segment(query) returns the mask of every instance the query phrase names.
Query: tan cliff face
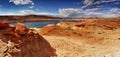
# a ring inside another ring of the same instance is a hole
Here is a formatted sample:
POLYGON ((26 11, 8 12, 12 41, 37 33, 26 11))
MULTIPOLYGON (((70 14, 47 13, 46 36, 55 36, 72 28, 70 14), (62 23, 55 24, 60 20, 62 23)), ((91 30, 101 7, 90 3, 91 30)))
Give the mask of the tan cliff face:
POLYGON ((8 57, 6 56, 11 57, 45 57, 56 56, 55 49, 51 47, 51 45, 41 36, 34 30, 32 29, 28 29, 25 25, 21 23, 17 23, 17 26, 16 27, 9 25, 11 24, 5 23, 0 23, 0 57, 8 57))

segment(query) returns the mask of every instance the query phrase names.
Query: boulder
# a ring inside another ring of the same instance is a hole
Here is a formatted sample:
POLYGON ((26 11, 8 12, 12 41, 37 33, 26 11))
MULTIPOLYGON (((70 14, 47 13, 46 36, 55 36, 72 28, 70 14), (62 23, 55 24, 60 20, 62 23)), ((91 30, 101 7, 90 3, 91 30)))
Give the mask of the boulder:
POLYGON ((21 23, 17 23, 16 27, 11 25, 7 23, 0 23, 0 57, 55 57, 56 55, 55 51, 57 51, 53 48, 52 48, 48 41, 47 41, 34 30, 32 29, 28 29, 25 25, 21 23))
POLYGON ((23 35, 27 33, 29 31, 26 26, 22 23, 18 22, 15 29, 15 32, 19 34, 19 35, 23 35))

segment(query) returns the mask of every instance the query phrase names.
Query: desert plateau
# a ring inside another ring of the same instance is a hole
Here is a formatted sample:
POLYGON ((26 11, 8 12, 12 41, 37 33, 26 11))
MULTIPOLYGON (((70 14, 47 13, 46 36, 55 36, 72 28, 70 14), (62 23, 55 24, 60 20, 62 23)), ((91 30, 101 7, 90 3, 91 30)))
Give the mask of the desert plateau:
POLYGON ((41 28, 27 28, 23 23, 17 22, 16 26, 13 25, 8 23, 2 22, 0 24, 0 47, 0 56, 3 57, 7 57, 5 56, 12 57, 31 57, 29 56, 36 57, 73 57, 119 57, 120 55, 120 35, 120 18, 110 19, 106 19, 102 18, 104 19, 87 19, 83 22, 62 22, 55 24, 49 24, 41 28), (35 47, 32 47, 33 46, 35 47))
POLYGON ((100 19, 92 21, 86 22, 63 22, 59 23, 56 25, 50 26, 46 26, 42 28, 39 30, 38 30, 41 35, 43 35, 43 36, 56 50, 57 55, 58 53, 58 57, 120 57, 120 48, 119 50, 120 44, 119 45, 120 39, 120 35, 119 37, 120 33, 120 19, 103 19, 99 20, 100 19))
POLYGON ((120 0, 0 0, 0 57, 120 57, 120 0))

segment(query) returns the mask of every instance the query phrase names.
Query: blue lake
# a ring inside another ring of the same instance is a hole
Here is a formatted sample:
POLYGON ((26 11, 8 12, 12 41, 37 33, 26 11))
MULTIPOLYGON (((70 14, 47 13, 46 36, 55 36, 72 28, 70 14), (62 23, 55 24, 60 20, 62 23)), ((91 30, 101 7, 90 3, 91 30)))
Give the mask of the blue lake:
MULTIPOLYGON (((40 28, 49 24, 56 24, 60 22, 61 21, 46 21, 44 22, 23 22, 28 28, 33 27, 40 28)), ((16 23, 11 23, 14 25, 16 25, 16 23)))
POLYGON ((28 27, 35 27, 39 28, 49 24, 56 24, 60 22, 57 21, 52 21, 48 22, 25 22, 24 24, 28 27))
MULTIPOLYGON (((30 27, 36 27, 36 28, 40 28, 49 24, 56 24, 60 22, 64 22, 64 21, 58 21, 58 20, 57 21, 45 21, 45 22, 23 22, 27 27, 30 28, 30 27)), ((69 21, 72 21, 72 22, 82 22, 82 21, 69 20, 69 21)), ((16 23, 11 23, 15 25, 16 23)), ((68 21, 68 20, 67 20, 68 21)))

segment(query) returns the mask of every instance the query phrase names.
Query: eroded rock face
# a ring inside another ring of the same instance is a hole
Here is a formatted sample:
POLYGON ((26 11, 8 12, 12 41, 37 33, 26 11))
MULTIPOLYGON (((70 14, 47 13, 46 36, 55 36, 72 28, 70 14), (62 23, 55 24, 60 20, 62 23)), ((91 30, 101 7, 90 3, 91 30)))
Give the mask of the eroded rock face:
POLYGON ((28 29, 25 25, 21 23, 17 23, 17 26, 16 27, 12 26, 7 23, 0 23, 0 57, 47 57, 56 56, 55 51, 55 49, 51 47, 51 45, 41 36, 34 30, 32 29, 28 29))

